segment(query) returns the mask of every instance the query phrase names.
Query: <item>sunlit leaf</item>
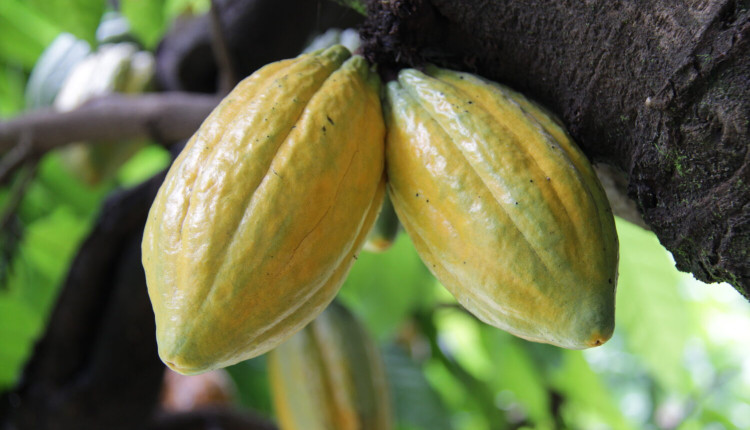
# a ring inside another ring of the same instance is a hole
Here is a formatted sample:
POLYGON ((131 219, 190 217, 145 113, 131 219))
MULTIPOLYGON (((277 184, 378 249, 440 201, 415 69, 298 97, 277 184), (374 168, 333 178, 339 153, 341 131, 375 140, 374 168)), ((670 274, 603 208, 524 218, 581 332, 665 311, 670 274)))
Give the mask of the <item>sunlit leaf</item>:
POLYGON ((359 316, 374 336, 381 339, 393 334, 401 324, 405 317, 413 311, 433 301, 434 279, 423 264, 406 234, 401 234, 394 245, 387 252, 380 254, 361 252, 348 277, 340 293, 341 300, 359 316))
POLYGON ((23 109, 24 105, 24 95, 23 90, 26 80, 25 76, 19 68, 8 67, 0 63, 0 119, 11 117, 23 109))
MULTIPOLYGON (((561 393, 566 402, 564 406, 568 412, 573 411, 576 418, 581 419, 590 417, 606 424, 613 429, 632 429, 632 425, 625 419, 600 376, 591 369, 580 351, 562 350, 562 356, 563 360, 560 366, 549 374, 549 381, 552 387, 561 393)), ((586 428, 590 427, 579 422, 577 426, 572 424, 572 428, 586 428)))
POLYGON ((544 378, 544 370, 539 365, 537 360, 532 359, 527 348, 523 347, 527 342, 493 327, 485 325, 482 329, 482 343, 487 350, 493 365, 492 384, 499 392, 508 391, 512 396, 505 396, 503 400, 517 401, 521 405, 530 419, 540 428, 552 428, 554 421, 550 413, 549 397, 549 391, 544 378))
POLYGON ((168 23, 165 11, 165 0, 120 0, 121 13, 127 18, 130 24, 131 30, 144 46, 150 49, 154 48, 161 38, 166 30, 168 23))
POLYGON ((105 0, 26 0, 37 11, 53 22, 57 24, 61 30, 71 33, 78 37, 92 44, 95 42, 95 33, 105 9, 106 4, 105 0))
POLYGON ((173 18, 183 14, 198 15, 207 12, 210 8, 211 3, 210 0, 166 0, 165 11, 168 17, 173 18))
POLYGON ((40 163, 37 175, 38 186, 43 188, 42 192, 46 193, 46 197, 50 199, 50 204, 70 206, 77 214, 88 217, 96 213, 102 200, 112 188, 112 184, 101 184, 94 187, 88 185, 73 176, 68 168, 66 168, 58 154, 54 152, 47 154, 40 163))
POLYGON ((667 253, 659 243, 655 235, 627 222, 618 219, 617 226, 620 238, 621 248, 617 297, 616 330, 624 336, 629 351, 637 355, 650 370, 651 375, 667 390, 687 393, 691 388, 691 379, 684 365, 685 348, 688 341, 696 333, 695 316, 691 305, 680 292, 678 288, 680 277, 667 253))
POLYGON ((20 64, 30 70, 43 50, 57 35, 62 30, 50 20, 24 2, 17 0, 1 0, 0 5, 0 60, 20 64))
POLYGON ((54 210, 50 215, 31 224, 26 227, 17 257, 25 269, 37 280, 33 283, 23 282, 15 276, 23 276, 24 269, 18 269, 14 268, 9 279, 10 288, 26 298, 27 304, 42 315, 46 315, 52 304, 59 286, 67 272, 69 264, 76 252, 79 244, 88 230, 88 223, 77 216, 69 209, 62 206, 54 210))
POLYGON ((117 179, 121 186, 132 186, 140 183, 148 179, 168 166, 171 159, 169 152, 164 147, 156 145, 148 145, 140 150, 129 159, 119 170, 117 174, 117 179))

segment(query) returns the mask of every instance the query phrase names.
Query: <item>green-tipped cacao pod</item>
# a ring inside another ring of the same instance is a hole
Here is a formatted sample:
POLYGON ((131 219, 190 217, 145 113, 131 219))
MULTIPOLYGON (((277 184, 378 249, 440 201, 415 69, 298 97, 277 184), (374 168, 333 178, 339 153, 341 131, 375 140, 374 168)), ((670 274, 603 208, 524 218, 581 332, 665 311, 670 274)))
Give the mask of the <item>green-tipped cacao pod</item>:
POLYGON ((156 319, 158 348, 161 359, 174 370, 188 375, 226 366, 265 353, 306 325, 330 303, 342 284, 377 215, 384 193, 384 127, 379 96, 379 79, 361 56, 351 57, 345 47, 336 46, 326 50, 267 65, 240 83, 215 109, 196 132, 172 166, 150 210, 142 244, 143 260, 149 292, 156 319))
POLYGON ((377 347, 365 329, 351 313, 340 305, 334 303, 304 329, 268 354, 268 371, 276 413, 281 430, 387 430, 392 428, 391 422, 390 401, 383 362, 377 347))
POLYGON ((389 193, 399 218, 428 267, 465 308, 484 321, 526 339, 576 349, 600 345, 613 333, 618 254, 618 245, 613 217, 606 196, 587 159, 557 122, 535 104, 507 88, 472 75, 432 67, 426 74, 412 69, 402 70, 397 81, 388 84, 386 118, 387 130, 386 159, 389 193))
MULTIPOLYGON (((155 65, 153 55, 145 51, 138 51, 137 46, 131 43, 102 44, 98 51, 90 55, 76 66, 67 77, 55 101, 55 108, 60 111, 70 111, 97 97, 115 93, 141 93, 147 89, 153 77, 155 65)), ((118 169, 134 154, 146 144, 144 140, 127 140, 112 142, 82 142, 74 143, 62 149, 60 153, 63 163, 71 173, 87 184, 94 185, 114 177, 118 169)))
POLYGON ((400 225, 398 218, 394 210, 390 199, 386 196, 383 203, 382 208, 372 229, 368 235, 367 240, 364 246, 364 250, 371 252, 378 253, 387 251, 393 244, 397 237, 399 231, 400 225))

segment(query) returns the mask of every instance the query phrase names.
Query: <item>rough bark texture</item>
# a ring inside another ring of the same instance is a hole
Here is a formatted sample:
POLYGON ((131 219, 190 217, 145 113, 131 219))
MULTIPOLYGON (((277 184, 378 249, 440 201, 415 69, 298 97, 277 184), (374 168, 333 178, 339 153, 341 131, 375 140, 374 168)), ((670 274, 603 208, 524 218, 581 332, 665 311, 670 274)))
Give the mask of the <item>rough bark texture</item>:
POLYGON ((679 270, 692 272, 696 278, 706 282, 728 282, 750 299, 750 73, 750 0, 688 0, 681 2, 599 0, 579 1, 393 0, 372 2, 364 33, 367 57, 384 65, 386 78, 401 66, 419 66, 428 62, 477 73, 510 86, 541 102, 559 115, 590 159, 614 166, 629 176, 628 193, 637 203, 645 221, 672 254, 679 270))

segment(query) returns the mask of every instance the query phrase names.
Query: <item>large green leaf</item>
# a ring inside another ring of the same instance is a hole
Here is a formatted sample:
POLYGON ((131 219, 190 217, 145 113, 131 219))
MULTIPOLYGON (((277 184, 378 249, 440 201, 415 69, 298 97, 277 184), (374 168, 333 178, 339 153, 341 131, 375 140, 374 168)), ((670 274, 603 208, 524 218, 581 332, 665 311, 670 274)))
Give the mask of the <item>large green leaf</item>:
POLYGON ((140 183, 148 179, 157 173, 169 166, 171 159, 170 153, 164 147, 157 145, 148 145, 141 149, 128 160, 119 170, 117 174, 117 180, 121 186, 132 186, 140 183))
POLYGON ((532 358, 528 348, 529 342, 515 337, 507 333, 485 324, 481 330, 481 341, 488 353, 493 366, 493 371, 491 375, 491 385, 501 393, 509 393, 500 397, 505 403, 518 402, 530 420, 540 429, 548 429, 553 427, 554 420, 550 412, 550 401, 549 389, 544 378, 544 370, 540 365, 539 361, 532 358))
POLYGON ((129 20, 132 33, 136 36, 143 45, 150 49, 155 47, 163 35, 167 28, 168 22, 165 10, 165 0, 120 0, 121 13, 129 20))
POLYGON ((27 226, 18 251, 14 257, 5 288, 0 296, 0 345, 3 345, 0 356, 0 391, 14 382, 36 339, 40 334, 70 263, 79 244, 88 228, 88 223, 76 215, 68 208, 61 206, 54 210, 47 216, 36 221, 27 226))
POLYGON ((422 263, 407 235, 402 233, 390 250, 381 254, 361 252, 348 277, 341 291, 340 299, 358 315, 374 336, 383 339, 394 333, 410 313, 434 301, 435 280, 422 263))
POLYGON ((658 381, 664 390, 686 393, 692 388, 690 376, 684 365, 685 348, 688 341, 697 334, 696 317, 692 305, 679 290, 678 286, 681 276, 676 270, 667 252, 659 243, 655 235, 618 218, 617 223, 621 249, 617 298, 616 332, 625 338, 627 350, 637 356, 650 370, 651 376, 658 381))
POLYGON ((603 382, 600 376, 592 370, 580 351, 562 350, 562 362, 560 366, 549 373, 549 381, 552 387, 562 394, 565 401, 564 405, 566 418, 571 428, 590 428, 599 427, 603 424, 612 429, 633 429, 632 425, 623 415, 612 396, 611 392, 603 382))
POLYGON ((0 119, 11 117, 23 109, 24 103, 24 94, 23 90, 25 85, 26 79, 24 73, 18 68, 10 67, 0 64, 0 119))
POLYGON ((57 35, 60 31, 59 27, 38 11, 34 9, 24 2, 17 0, 1 0, 0 5, 0 62, 16 63, 30 70, 43 50, 57 35))
POLYGON ((56 23, 62 31, 69 32, 93 45, 96 40, 95 36, 98 25, 105 10, 106 4, 105 0, 26 0, 32 7, 50 20, 56 23))

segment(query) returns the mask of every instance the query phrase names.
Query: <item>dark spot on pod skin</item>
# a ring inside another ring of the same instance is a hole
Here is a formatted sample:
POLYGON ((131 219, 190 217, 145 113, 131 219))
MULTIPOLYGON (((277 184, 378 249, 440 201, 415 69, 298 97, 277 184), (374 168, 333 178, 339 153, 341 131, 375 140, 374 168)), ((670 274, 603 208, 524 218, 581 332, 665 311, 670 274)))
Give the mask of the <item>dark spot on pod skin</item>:
POLYGON ((322 128, 323 133, 324 132, 326 132, 326 128, 324 125, 322 128))
POLYGON ((466 264, 466 261, 464 261, 463 264, 466 264))
POLYGON ((518 205, 518 202, 513 203, 516 205, 518 205))
POLYGON ((608 280, 608 283, 612 284, 610 283, 612 283, 612 279, 610 277, 608 280))
POLYGON ((548 177, 545 178, 547 179, 545 180, 550 181, 550 178, 548 177))
POLYGON ((416 193, 416 197, 419 197, 419 193, 416 193))
POLYGON ((426 202, 429 203, 429 199, 427 199, 426 202))
MULTIPOLYGON (((468 104, 473 104, 473 101, 468 101, 468 104)), ((462 77, 461 79, 463 79, 462 77)))
POLYGON ((328 116, 326 116, 326 117, 328 121, 331 125, 335 125, 333 120, 328 116))
POLYGON ((533 180, 529 180, 530 184, 531 183, 535 182, 533 180))

